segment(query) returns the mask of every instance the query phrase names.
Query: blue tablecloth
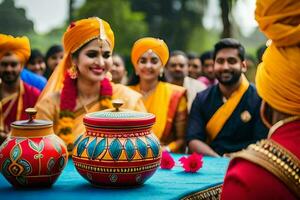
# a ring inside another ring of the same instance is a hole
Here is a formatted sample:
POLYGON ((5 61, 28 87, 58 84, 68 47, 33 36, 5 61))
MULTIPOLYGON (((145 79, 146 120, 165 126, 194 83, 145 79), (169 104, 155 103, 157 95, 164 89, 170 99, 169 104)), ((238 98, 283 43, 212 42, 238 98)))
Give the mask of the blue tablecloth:
POLYGON ((60 199, 69 200, 92 200, 125 199, 140 199, 144 200, 149 199, 178 199, 192 193, 223 182, 223 180, 229 161, 227 158, 218 158, 204 157, 203 167, 196 173, 185 173, 177 160, 183 155, 171 154, 176 161, 176 166, 171 170, 158 169, 154 175, 143 185, 135 188, 119 189, 106 189, 95 187, 93 186, 78 174, 71 159, 68 163, 62 174, 54 185, 50 188, 20 189, 13 188, 5 179, 1 174, 0 179, 0 195, 1 199, 7 199, 14 200, 21 199, 23 200, 28 199, 33 200, 37 199, 42 200, 56 200, 60 199))

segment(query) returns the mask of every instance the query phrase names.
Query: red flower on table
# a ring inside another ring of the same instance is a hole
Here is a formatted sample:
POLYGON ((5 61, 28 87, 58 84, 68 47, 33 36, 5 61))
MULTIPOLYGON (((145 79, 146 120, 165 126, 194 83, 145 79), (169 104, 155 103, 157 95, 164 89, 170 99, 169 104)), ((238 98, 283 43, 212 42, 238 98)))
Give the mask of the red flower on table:
POLYGON ((181 157, 179 160, 183 166, 185 172, 190 172, 194 173, 198 171, 201 167, 202 169, 203 161, 202 162, 203 155, 201 154, 193 153, 193 154, 187 157, 181 157))
POLYGON ((171 156, 168 152, 169 151, 163 151, 162 153, 162 157, 160 167, 163 169, 172 169, 174 167, 175 163, 174 159, 171 156))

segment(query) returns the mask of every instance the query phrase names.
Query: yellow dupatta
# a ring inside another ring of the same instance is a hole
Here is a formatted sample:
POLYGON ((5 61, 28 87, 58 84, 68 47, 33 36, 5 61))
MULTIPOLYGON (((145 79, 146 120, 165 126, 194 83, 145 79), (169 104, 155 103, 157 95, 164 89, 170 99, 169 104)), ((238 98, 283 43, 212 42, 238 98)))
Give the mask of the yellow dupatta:
MULTIPOLYGON (((163 135, 167 123, 168 117, 168 112, 170 100, 172 93, 173 92, 169 89, 167 84, 163 82, 159 82, 154 91, 150 92, 152 93, 145 97, 143 97, 143 102, 148 112, 153 114, 156 115, 156 121, 152 129, 156 136, 157 136, 160 140, 163 135)), ((138 92, 140 92, 140 87, 138 83, 137 85, 133 86, 129 86, 133 89, 138 92)))
MULTIPOLYGON (((101 106, 98 100, 97 100, 83 107, 82 107, 74 112, 74 117, 73 122, 77 125, 73 127, 71 136, 60 134, 60 136, 65 142, 69 142, 73 143, 76 138, 81 134, 85 132, 85 127, 83 123, 83 119, 86 114, 87 113, 91 112, 95 112, 101 110, 101 106)), ((59 131, 59 127, 57 126, 54 127, 55 133, 58 133, 59 131)))
MULTIPOLYGON (((60 107, 60 95, 57 91, 57 93, 52 93, 52 95, 48 95, 36 105, 38 112, 36 118, 39 119, 54 121, 53 127, 56 134, 58 134, 59 130, 58 124, 60 107)), ((112 99, 122 99, 124 102, 123 108, 142 112, 146 111, 142 101, 141 95, 125 86, 118 84, 113 84, 113 94, 112 99)), ((86 113, 100 111, 101 107, 99 100, 97 100, 85 106, 78 108, 74 113, 74 122, 75 126, 73 126, 73 136, 69 138, 64 138, 68 141, 73 139, 77 137, 77 136, 85 131, 85 127, 83 123, 83 118, 86 113)))
POLYGON ((242 97, 247 90, 249 86, 249 82, 248 81, 245 77, 246 76, 242 75, 242 81, 239 87, 238 88, 230 97, 214 114, 210 119, 207 124, 206 127, 206 131, 208 135, 207 141, 210 142, 214 140, 223 127, 226 122, 229 118, 239 103, 242 97))

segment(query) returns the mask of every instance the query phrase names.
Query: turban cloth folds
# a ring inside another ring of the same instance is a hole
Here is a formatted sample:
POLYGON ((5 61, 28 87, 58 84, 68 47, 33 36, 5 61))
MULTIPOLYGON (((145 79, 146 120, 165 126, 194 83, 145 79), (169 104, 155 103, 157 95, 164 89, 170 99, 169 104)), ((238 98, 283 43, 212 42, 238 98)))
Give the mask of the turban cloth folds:
POLYGON ((255 16, 261 30, 272 42, 263 55, 263 59, 258 68, 256 76, 256 82, 258 93, 263 99, 265 101, 274 108, 282 112, 293 115, 300 115, 300 35, 300 1, 294 0, 277 1, 275 0, 257 0, 256 7, 255 16))
POLYGON ((140 57, 147 51, 151 49, 160 59, 162 63, 163 67, 167 62, 169 57, 169 52, 168 48, 166 44, 163 40, 149 37, 145 37, 138 40, 134 43, 131 53, 131 61, 135 68, 137 67, 137 64, 140 57))

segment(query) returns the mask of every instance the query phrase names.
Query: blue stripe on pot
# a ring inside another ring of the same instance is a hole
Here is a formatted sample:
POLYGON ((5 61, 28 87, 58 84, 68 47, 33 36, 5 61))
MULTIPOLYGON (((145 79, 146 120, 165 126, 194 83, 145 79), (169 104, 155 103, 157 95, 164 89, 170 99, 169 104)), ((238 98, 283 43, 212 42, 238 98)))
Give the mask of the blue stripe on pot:
POLYGON ((74 144, 74 148, 75 148, 83 136, 83 134, 79 136, 76 140, 74 144))
POLYGON ((95 148, 92 158, 94 160, 105 150, 106 142, 106 138, 104 138, 99 142, 98 142, 95 148))
POLYGON ((97 138, 94 138, 94 140, 88 144, 87 149, 87 154, 89 159, 91 159, 93 155, 94 150, 97 142, 97 138))
POLYGON ((111 143, 109 147, 109 151, 112 157, 115 161, 118 160, 121 154, 122 150, 122 146, 121 142, 117 139, 114 139, 111 143))
POLYGON ((130 139, 127 139, 125 143, 125 149, 128 160, 130 160, 130 162, 133 158, 135 154, 135 147, 133 143, 130 139))
POLYGON ((138 151, 143 159, 146 158, 147 154, 147 146, 141 139, 137 138, 136 141, 136 143, 138 151))
POLYGON ((153 153, 154 158, 155 157, 158 157, 159 153, 159 147, 158 143, 154 140, 154 138, 146 136, 146 140, 150 147, 153 153))
POLYGON ((85 149, 86 146, 89 140, 89 137, 84 138, 78 145, 77 150, 77 156, 81 156, 81 155, 85 149))

